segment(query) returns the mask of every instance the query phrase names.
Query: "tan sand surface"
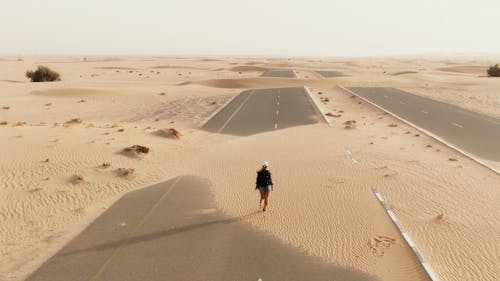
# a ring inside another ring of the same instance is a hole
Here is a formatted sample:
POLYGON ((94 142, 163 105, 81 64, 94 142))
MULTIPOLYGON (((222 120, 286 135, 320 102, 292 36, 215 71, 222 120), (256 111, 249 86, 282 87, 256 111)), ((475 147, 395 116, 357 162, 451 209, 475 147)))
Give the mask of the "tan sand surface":
MULTIPOLYGON (((387 280, 425 280, 425 276, 371 191, 374 186, 380 190, 425 257, 442 280, 496 280, 499 266, 498 252, 500 177, 447 147, 340 91, 335 85, 397 87, 500 118, 500 79, 481 77, 477 74, 444 72, 437 69, 451 66, 449 60, 375 59, 352 60, 312 59, 124 57, 78 57, 32 57, 19 61, 15 58, 0 58, 0 123, 0 167, 0 280, 21 280, 75 235, 123 193, 183 174, 196 174, 210 179, 219 208, 231 215, 239 215, 258 208, 257 195, 253 185, 256 170, 263 160, 270 161, 276 184, 269 211, 247 222, 252 225, 329 262, 359 269, 387 280), (198 129, 200 125, 232 96, 247 88, 290 87, 303 85, 311 87, 314 98, 328 97, 329 101, 322 105, 324 111, 331 113, 332 128, 322 124, 287 129, 243 138, 211 134, 198 129), (62 81, 50 83, 28 83, 23 73, 41 63, 61 72, 62 81), (260 78, 261 68, 295 69, 298 73, 298 79, 260 78), (312 70, 341 70, 351 76, 321 80, 312 70), (123 154, 123 149, 135 144, 149 146, 150 152, 144 155, 123 154), (155 132, 175 128, 183 134, 178 140, 155 132), (343 122, 356 119, 355 128, 345 130, 343 122), (347 149, 359 160, 358 165, 352 162, 347 149)), ((467 61, 456 61, 456 65, 472 65, 467 61)), ((480 61, 476 67, 494 63, 480 61)))

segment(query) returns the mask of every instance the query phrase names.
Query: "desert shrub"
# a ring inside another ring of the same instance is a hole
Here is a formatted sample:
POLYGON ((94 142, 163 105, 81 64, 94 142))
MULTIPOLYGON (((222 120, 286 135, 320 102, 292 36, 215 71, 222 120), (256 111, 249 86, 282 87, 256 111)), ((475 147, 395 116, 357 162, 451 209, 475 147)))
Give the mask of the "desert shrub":
POLYGON ((32 83, 33 82, 38 82, 55 81, 59 81, 60 79, 60 74, 56 72, 45 66, 40 65, 35 71, 28 70, 26 73, 26 77, 30 79, 32 83))
POLYGON ((499 64, 495 64, 497 65, 490 66, 487 71, 488 75, 492 77, 500 77, 500 69, 499 64))

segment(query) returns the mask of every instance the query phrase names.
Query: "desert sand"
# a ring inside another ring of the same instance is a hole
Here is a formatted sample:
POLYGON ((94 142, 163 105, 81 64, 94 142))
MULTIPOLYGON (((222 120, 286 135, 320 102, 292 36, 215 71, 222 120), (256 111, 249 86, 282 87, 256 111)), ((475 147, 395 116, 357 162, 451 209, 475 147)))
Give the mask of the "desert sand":
MULTIPOLYGON (((373 194, 371 188, 379 189, 424 256, 442 280, 495 280, 500 266, 498 255, 500 176, 442 144, 338 89, 336 85, 396 87, 500 118, 500 79, 485 77, 484 68, 494 62, 465 60, 381 59, 336 59, 120 57, 78 57, 3 57, 0 63, 0 280, 22 280, 78 233, 123 194, 183 174, 203 176, 209 179, 219 208, 229 215, 238 216, 258 208, 257 194, 253 187, 255 173, 263 159, 270 162, 276 185, 271 195, 271 205, 266 215, 249 218, 246 223, 334 264, 358 269, 386 280, 426 280, 425 274, 408 258, 411 254, 373 194), (332 123, 332 128, 322 124, 292 128, 245 137, 211 134, 200 129, 201 124, 236 94, 245 89, 286 87, 307 86, 332 123), (61 74, 62 82, 30 83, 24 76, 25 71, 40 64, 47 65, 61 74), (295 69, 299 78, 260 78, 261 72, 268 69, 295 69), (311 70, 339 70, 350 76, 323 79, 311 70), (149 147, 149 153, 122 151, 133 144, 149 147), (356 120, 351 129, 346 129, 344 122, 356 120), (346 150, 350 150, 359 163, 353 163, 346 150), (174 128, 181 134, 173 137, 170 128, 174 128)), ((489 161, 496 168, 500 163, 489 161)))

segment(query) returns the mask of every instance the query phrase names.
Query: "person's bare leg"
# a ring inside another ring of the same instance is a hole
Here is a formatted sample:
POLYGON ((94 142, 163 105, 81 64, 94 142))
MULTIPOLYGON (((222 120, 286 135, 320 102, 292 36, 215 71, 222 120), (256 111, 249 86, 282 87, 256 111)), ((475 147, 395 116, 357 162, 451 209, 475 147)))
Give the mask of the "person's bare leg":
POLYGON ((260 191, 260 199, 259 204, 262 205, 262 201, 264 200, 264 192, 260 191))
POLYGON ((264 192, 264 205, 263 210, 265 211, 267 207, 268 203, 269 192, 264 192))

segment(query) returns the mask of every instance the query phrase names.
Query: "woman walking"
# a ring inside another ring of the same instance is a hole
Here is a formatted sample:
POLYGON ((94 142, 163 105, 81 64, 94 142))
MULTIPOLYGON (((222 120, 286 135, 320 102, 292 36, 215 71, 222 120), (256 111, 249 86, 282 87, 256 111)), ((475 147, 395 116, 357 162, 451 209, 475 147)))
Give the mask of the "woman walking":
POLYGON ((262 211, 266 211, 266 210, 268 203, 269 192, 272 190, 273 184, 271 174, 269 170, 268 169, 269 164, 266 160, 262 166, 262 167, 257 173, 256 185, 256 189, 259 189, 260 193, 260 203, 259 203, 262 208, 262 211), (262 203, 263 201, 263 205, 262 207, 262 203))

